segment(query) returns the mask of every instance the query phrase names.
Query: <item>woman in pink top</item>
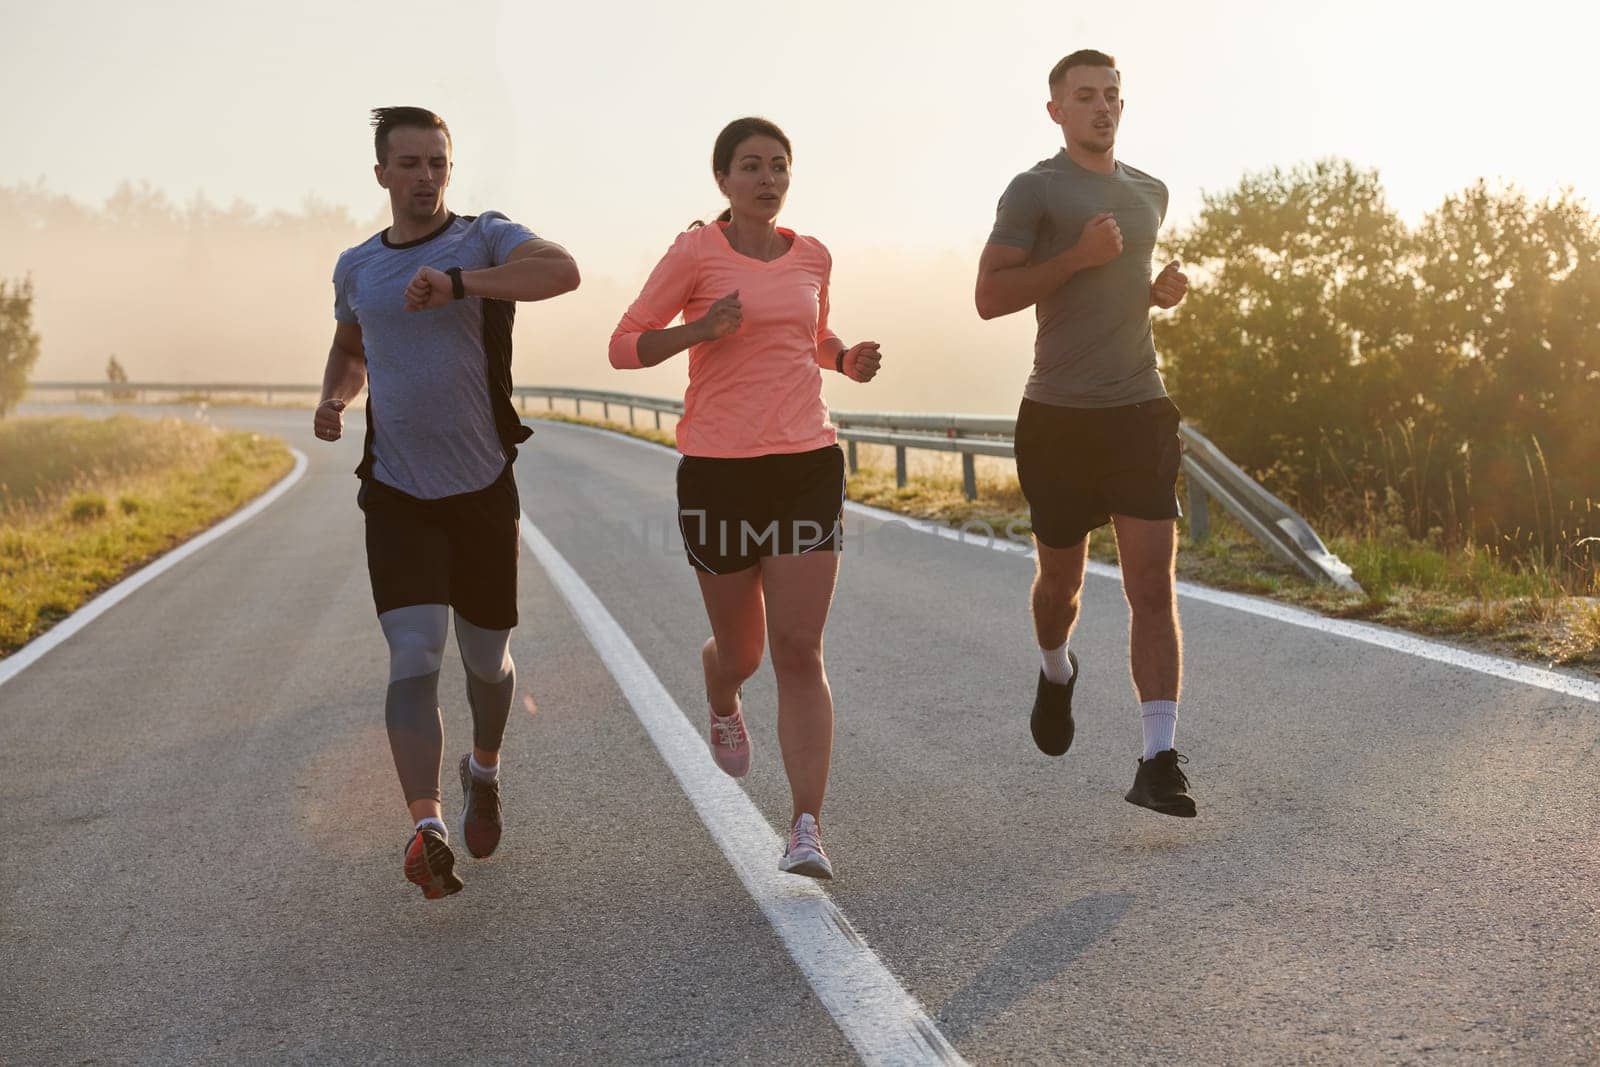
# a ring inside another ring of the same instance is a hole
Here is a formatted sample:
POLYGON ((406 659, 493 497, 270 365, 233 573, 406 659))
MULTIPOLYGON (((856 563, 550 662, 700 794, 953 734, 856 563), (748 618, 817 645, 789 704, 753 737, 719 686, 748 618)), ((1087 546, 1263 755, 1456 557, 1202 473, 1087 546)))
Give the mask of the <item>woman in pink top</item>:
POLYGON ((743 118, 729 124, 715 140, 712 173, 731 206, 715 223, 679 235, 611 336, 610 361, 617 368, 650 367, 688 349, 690 380, 677 433, 680 530, 700 584, 713 635, 702 649, 713 758, 726 773, 741 778, 749 768, 751 744, 742 716, 741 686, 757 669, 769 639, 779 695, 777 734, 793 796, 792 824, 781 870, 828 879, 833 870, 822 846, 819 822, 831 754, 834 709, 823 663, 822 638, 839 566, 845 464, 820 391, 823 368, 865 383, 875 377, 881 358, 875 341, 846 346, 828 327, 829 253, 819 241, 776 225, 790 183, 791 145, 779 127, 761 118, 743 118))

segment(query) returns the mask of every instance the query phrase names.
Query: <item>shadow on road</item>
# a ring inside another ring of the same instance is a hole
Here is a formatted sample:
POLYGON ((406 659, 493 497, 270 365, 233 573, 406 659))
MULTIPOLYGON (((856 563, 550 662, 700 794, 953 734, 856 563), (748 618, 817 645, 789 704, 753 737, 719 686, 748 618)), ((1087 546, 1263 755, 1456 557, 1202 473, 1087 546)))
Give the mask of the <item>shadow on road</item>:
POLYGON ((1093 894, 1071 902, 1052 914, 1041 917, 1016 933, 972 980, 951 997, 939 1015, 938 1026, 952 1042, 960 1042, 1003 1013, 1039 985, 1056 977, 1100 938, 1114 930, 1135 901, 1134 894, 1127 892, 1093 894))

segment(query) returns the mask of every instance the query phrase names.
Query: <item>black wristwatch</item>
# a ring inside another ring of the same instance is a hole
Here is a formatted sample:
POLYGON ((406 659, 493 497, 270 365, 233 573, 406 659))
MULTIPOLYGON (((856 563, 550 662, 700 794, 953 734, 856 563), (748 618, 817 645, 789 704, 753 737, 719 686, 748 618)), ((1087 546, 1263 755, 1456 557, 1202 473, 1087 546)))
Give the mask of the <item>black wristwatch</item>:
POLYGON ((836 358, 836 371, 842 374, 844 373, 844 359, 848 351, 848 346, 841 349, 836 358))
POLYGON ((453 299, 460 300, 466 296, 462 276, 462 268, 457 266, 446 269, 444 273, 450 277, 451 281, 453 299))

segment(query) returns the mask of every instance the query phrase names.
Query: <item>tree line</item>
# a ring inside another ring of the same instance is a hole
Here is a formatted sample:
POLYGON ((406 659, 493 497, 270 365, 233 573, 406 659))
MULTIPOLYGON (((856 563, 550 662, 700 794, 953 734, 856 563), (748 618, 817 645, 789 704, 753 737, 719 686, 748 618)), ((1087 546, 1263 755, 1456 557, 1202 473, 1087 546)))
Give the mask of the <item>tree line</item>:
POLYGON ((1535 201, 1518 189, 1477 182, 1408 227, 1387 203, 1378 174, 1338 159, 1247 175, 1235 188, 1206 196, 1198 217, 1166 242, 1163 251, 1184 261, 1196 283, 1185 303, 1155 326, 1169 388, 1189 419, 1232 457, 1306 514, 1332 526, 1456 545, 1479 544, 1595 573, 1600 522, 1600 219, 1571 191, 1535 201))

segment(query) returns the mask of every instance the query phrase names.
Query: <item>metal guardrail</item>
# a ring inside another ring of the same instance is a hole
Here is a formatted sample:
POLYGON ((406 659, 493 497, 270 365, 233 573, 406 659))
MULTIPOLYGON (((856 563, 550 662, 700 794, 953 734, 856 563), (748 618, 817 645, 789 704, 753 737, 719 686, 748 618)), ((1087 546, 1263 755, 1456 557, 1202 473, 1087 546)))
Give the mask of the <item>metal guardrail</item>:
MULTIPOLYGON (((1209 503, 1221 504, 1262 546, 1312 579, 1360 592, 1349 567, 1327 548, 1306 520, 1249 476, 1199 432, 1184 424, 1179 431, 1185 445, 1182 466, 1187 479, 1189 534, 1198 542, 1209 536, 1209 503)), ((881 445, 894 448, 897 486, 906 486, 908 450, 953 452, 962 456, 964 494, 969 501, 976 498, 975 456, 982 455, 1013 458, 1013 417, 931 413, 860 412, 832 411, 831 417, 846 447, 850 471, 858 469, 857 444, 881 445)), ((177 383, 36 381, 29 384, 32 391, 97 392, 116 399, 142 400, 149 393, 170 393, 182 396, 261 395, 319 395, 321 386, 277 383, 177 383)), ((602 390, 541 386, 516 386, 512 391, 525 413, 530 399, 544 399, 551 411, 556 400, 571 400, 581 416, 584 403, 599 404, 603 418, 610 420, 612 406, 627 410, 628 425, 635 426, 638 410, 653 413, 655 428, 661 429, 661 415, 682 417, 682 400, 602 390)))
POLYGON ((214 395, 253 396, 265 394, 269 404, 275 394, 291 395, 304 394, 314 397, 320 395, 321 385, 297 383, 189 383, 82 381, 47 381, 29 381, 28 389, 33 392, 101 393, 109 400, 142 401, 151 393, 209 397, 214 395))

